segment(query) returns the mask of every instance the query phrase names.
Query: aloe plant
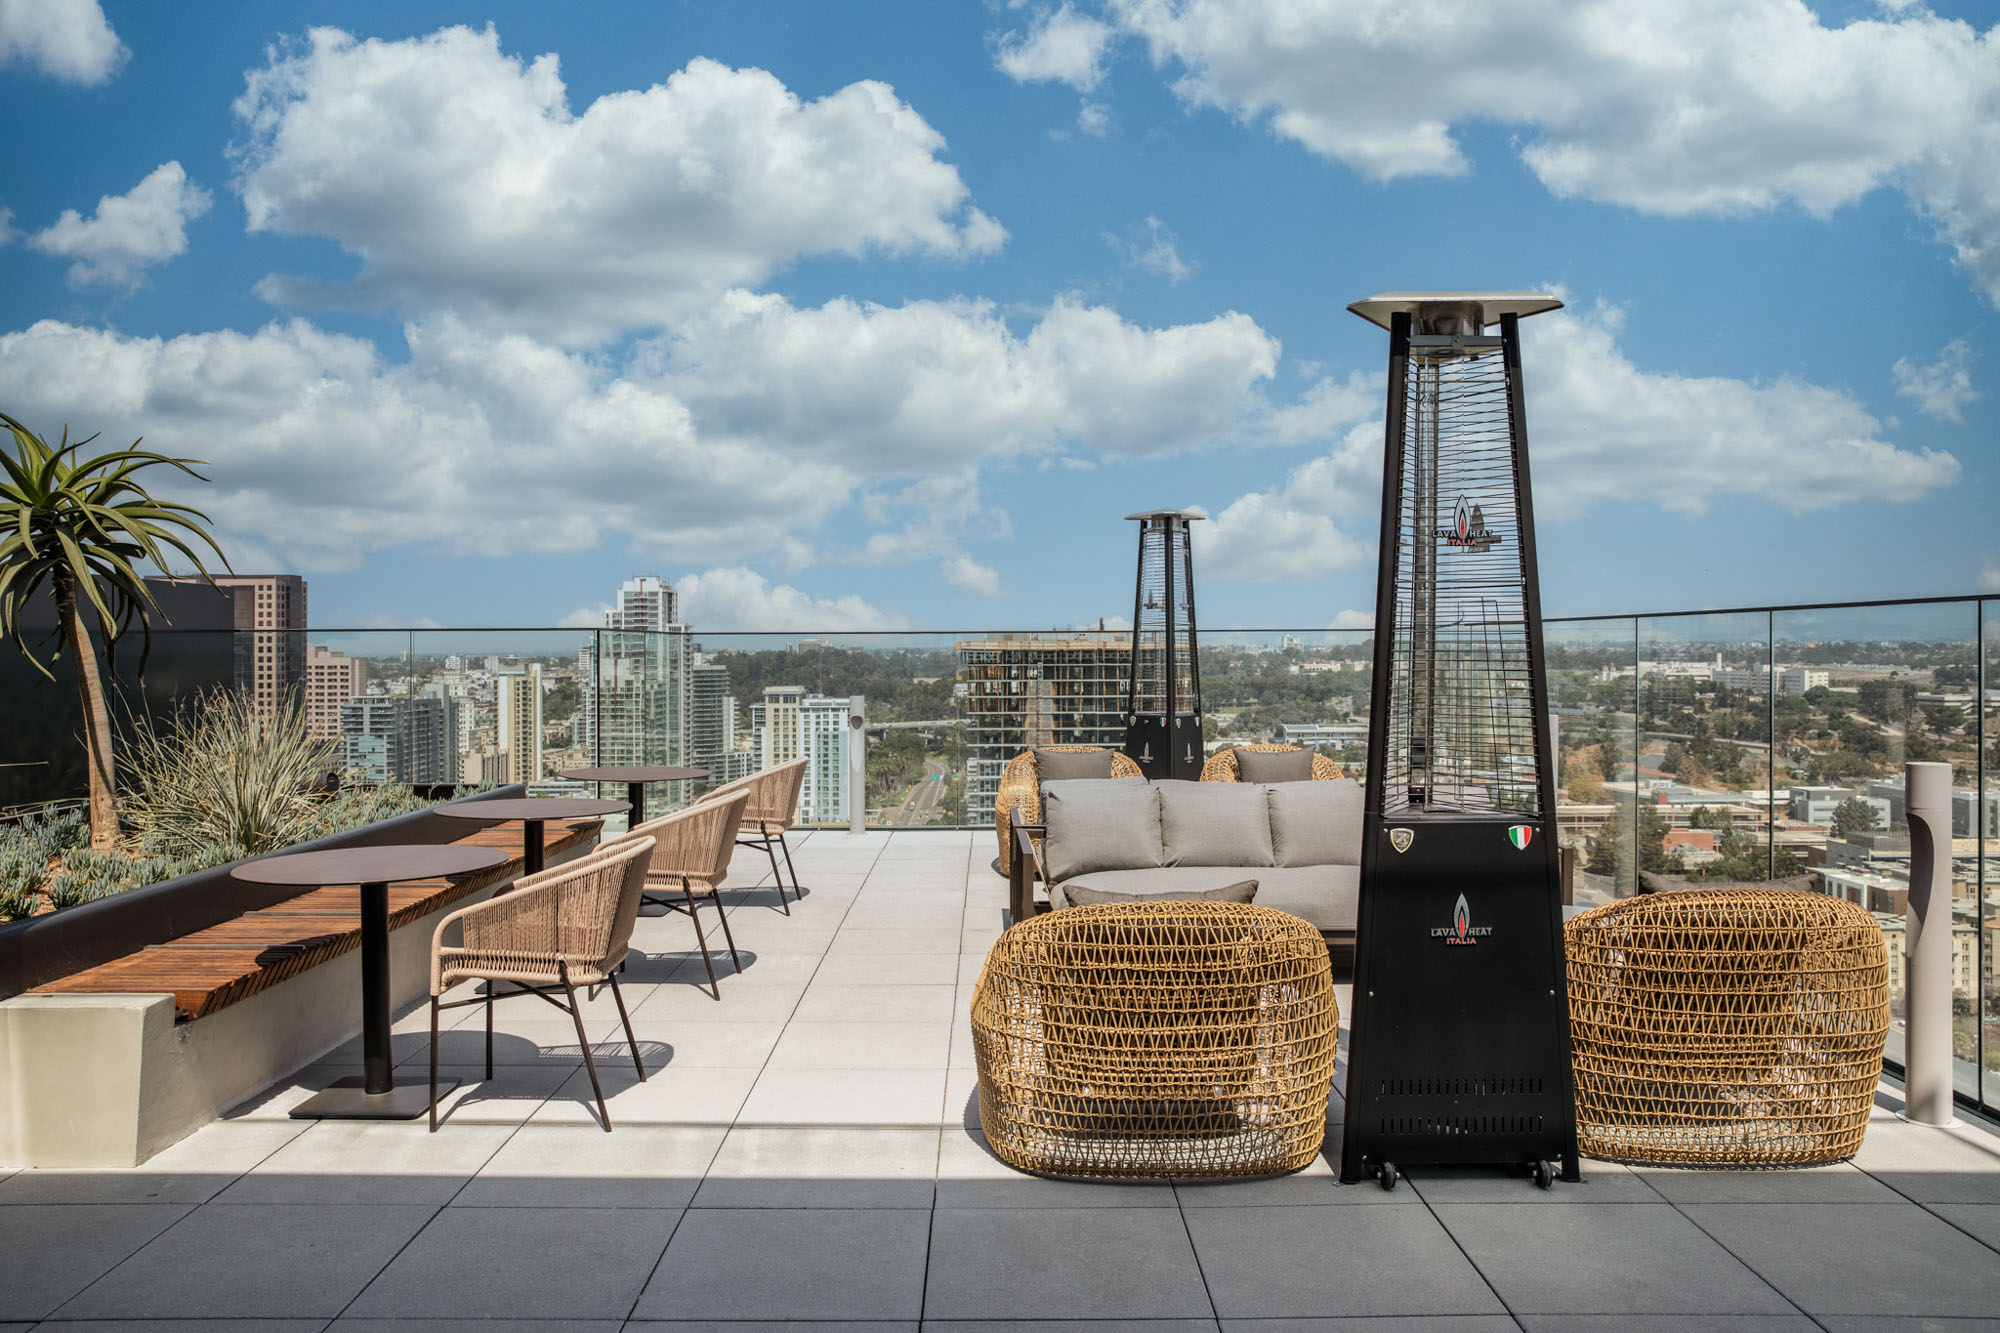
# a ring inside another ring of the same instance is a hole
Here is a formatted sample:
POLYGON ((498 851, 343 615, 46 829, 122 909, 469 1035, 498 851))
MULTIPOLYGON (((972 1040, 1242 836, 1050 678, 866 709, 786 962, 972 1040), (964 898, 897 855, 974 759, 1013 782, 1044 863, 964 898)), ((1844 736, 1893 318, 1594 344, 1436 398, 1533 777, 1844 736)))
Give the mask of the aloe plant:
POLYGON ((191 506, 153 498, 136 477, 146 469, 163 465, 203 481, 199 460, 181 459, 133 447, 84 457, 96 434, 71 443, 66 429, 54 447, 10 415, 0 411, 0 421, 11 434, 11 448, 0 455, 0 631, 51 680, 55 674, 30 649, 21 632, 21 616, 31 597, 46 585, 55 601, 61 647, 54 656, 69 655, 82 704, 89 778, 91 847, 104 852, 118 843, 120 827, 110 709, 86 618, 86 607, 108 652, 136 619, 150 644, 150 615, 160 611, 135 562, 147 562, 164 571, 169 550, 182 556, 205 580, 210 574, 191 542, 207 546, 227 570, 229 561, 205 527, 209 516, 191 506))
POLYGON ((249 695, 217 689, 192 696, 163 725, 139 718, 133 729, 130 758, 135 779, 125 813, 142 846, 160 855, 189 857, 216 845, 240 849, 239 855, 257 855, 315 836, 323 819, 317 792, 334 766, 330 745, 309 735, 302 709, 294 703, 266 715, 249 695))

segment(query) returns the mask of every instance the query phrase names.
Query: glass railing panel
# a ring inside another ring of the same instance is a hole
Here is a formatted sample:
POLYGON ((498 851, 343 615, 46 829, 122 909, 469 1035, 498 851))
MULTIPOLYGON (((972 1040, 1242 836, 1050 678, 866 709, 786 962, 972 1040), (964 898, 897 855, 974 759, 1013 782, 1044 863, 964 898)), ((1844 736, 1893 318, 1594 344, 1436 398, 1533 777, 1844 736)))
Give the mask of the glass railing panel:
MULTIPOLYGON (((1954 768, 1954 826, 1966 829, 1952 847, 1956 969, 1966 1045, 1976 1028, 1969 1015, 1976 996, 1978 845, 1972 826, 1979 785, 1976 687, 1978 663, 1976 603, 1968 601, 1773 612, 1774 647, 1783 699, 1797 693, 1796 715, 1783 729, 1791 782, 1780 842, 1796 849, 1823 889, 1873 910, 1890 950, 1892 1019, 1887 1055, 1899 1064, 1903 1056, 1904 939, 1910 859, 1903 767, 1907 759, 1949 762, 1954 768)), ((1969 1059, 1961 1061, 1956 1082, 1968 1093, 1976 1092, 1977 1066, 1969 1059)))
POLYGON ((1201 636, 1201 680, 1205 746, 1210 754, 1228 746, 1267 743, 1298 745, 1330 758, 1349 778, 1364 781, 1372 670, 1372 634, 1364 630, 1288 630, 1211 632, 1201 636))
MULTIPOLYGON (((521 784, 537 795, 595 795, 594 786, 561 777, 564 771, 594 763, 594 752, 582 716, 592 689, 586 666, 594 635, 588 630, 419 630, 408 633, 407 668, 381 685, 410 720, 408 771, 442 774, 435 780, 473 786, 521 784)), ((604 792, 622 798, 623 790, 604 792)))
MULTIPOLYGON (((1984 750, 1978 768, 1978 797, 1975 808, 1967 812, 1967 833, 1973 839, 1982 883, 1976 909, 1978 955, 1976 960, 1979 1002, 1973 1007, 1975 1029, 1969 1051, 1961 1052, 1973 1058, 1981 1071, 1978 1098, 1989 1108, 2000 1107, 2000 833, 2000 601, 1986 601, 1982 607, 1981 671, 1971 686, 1982 694, 1975 702, 1973 721, 1984 750)), ((1957 803, 1955 798, 1954 835, 1959 835, 1957 803)), ((1946 683, 1964 687, 1968 682, 1955 679, 1946 683)))
POLYGON ((1636 892, 1636 862, 1631 853, 1636 825, 1633 736, 1637 709, 1636 622, 1626 618, 1549 623, 1544 630, 1547 673, 1557 761, 1558 835, 1569 867, 1572 901, 1579 906, 1594 906, 1636 892))

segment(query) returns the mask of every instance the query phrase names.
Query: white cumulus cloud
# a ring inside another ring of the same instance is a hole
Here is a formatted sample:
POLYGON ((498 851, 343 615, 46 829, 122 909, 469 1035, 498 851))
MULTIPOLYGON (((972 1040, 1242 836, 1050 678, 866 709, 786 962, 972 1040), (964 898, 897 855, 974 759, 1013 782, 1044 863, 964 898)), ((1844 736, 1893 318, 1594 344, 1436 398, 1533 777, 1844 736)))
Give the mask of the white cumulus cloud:
POLYGON ((1376 179, 1465 173, 1471 166, 1455 132, 1480 120, 1519 127, 1522 159, 1552 192, 1666 215, 1742 213, 1792 204, 1821 217, 1879 187, 1897 187, 1935 227, 1989 298, 2000 304, 2000 37, 1909 4, 1832 28, 1800 0, 1528 0, 1500 6, 1442 0, 1106 0, 1112 21, 1145 41, 1155 63, 1176 69, 1174 89, 1188 104, 1219 107, 1376 179))
POLYGON ((600 341, 634 328, 658 327, 734 285, 755 283, 802 255, 917 254, 957 261, 997 250, 1005 229, 974 206, 939 133, 881 82, 858 82, 805 102, 769 73, 697 58, 658 86, 604 95, 579 113, 570 107, 554 54, 523 60, 502 52, 496 32, 454 28, 403 41, 367 40, 322 27, 252 71, 235 109, 246 130, 239 181, 251 230, 329 237, 361 262, 350 284, 273 274, 259 289, 276 303, 407 304, 576 344, 600 341))
POLYGON ((724 566, 684 575, 675 581, 684 620, 709 632, 807 629, 861 631, 908 628, 908 620, 900 614, 879 608, 854 595, 836 598, 815 598, 786 583, 774 585, 764 576, 744 566, 724 566))
POLYGON ((1026 32, 1002 35, 996 42, 996 65, 1017 82, 1061 82, 1084 94, 1093 91, 1102 81, 1104 56, 1115 31, 1108 23, 1078 14, 1068 0, 1057 9, 1036 12, 1026 32))
POLYGON ((135 283, 144 269, 176 257, 187 250, 186 223, 207 213, 213 200, 209 192, 190 181, 179 161, 169 161, 156 168, 126 194, 101 196, 94 215, 85 219, 75 210, 64 210, 55 223, 30 237, 27 244, 42 253, 74 260, 67 277, 71 285, 128 286, 135 283))
POLYGON ((1164 278, 1176 286, 1191 276, 1192 268, 1179 255, 1176 237, 1158 218, 1149 215, 1131 237, 1121 237, 1113 233, 1106 233, 1105 240, 1127 265, 1164 278))
POLYGON ((1962 409, 1981 395, 1972 385, 1970 371, 1972 351, 1966 340, 1961 337, 1946 344, 1935 361, 1925 365, 1916 365, 1901 357, 1893 364, 1892 373, 1898 393, 1914 400, 1921 412, 1936 419, 1963 422, 1962 409))
POLYGON ((50 77, 77 84, 94 85, 107 81, 130 55, 108 23, 97 0, 0 0, 0 68, 16 62, 28 63, 50 77))

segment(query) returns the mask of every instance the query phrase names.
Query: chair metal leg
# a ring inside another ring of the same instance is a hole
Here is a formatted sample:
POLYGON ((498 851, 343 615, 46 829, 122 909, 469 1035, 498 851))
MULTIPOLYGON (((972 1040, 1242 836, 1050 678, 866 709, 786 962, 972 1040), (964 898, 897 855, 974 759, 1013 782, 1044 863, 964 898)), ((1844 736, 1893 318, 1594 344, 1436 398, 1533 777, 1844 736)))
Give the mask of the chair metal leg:
POLYGON ((786 899, 784 879, 779 868, 775 846, 769 837, 764 836, 763 845, 770 860, 775 884, 784 913, 790 916, 790 906, 786 899))
POLYGON ((609 1133, 612 1128, 580 1012, 575 991, 568 978, 566 966, 559 964, 559 977, 567 998, 569 1011, 573 1019, 586 1067, 600 1114, 600 1119, 605 1132, 609 1133))
POLYGON ((689 882, 684 875, 683 880, 683 889, 687 913, 694 928, 714 999, 720 1000, 719 986, 716 979, 697 912, 696 900, 692 894, 689 882))
POLYGON ((440 997, 434 993, 431 998, 430 1015, 429 1098, 429 1132, 436 1133, 438 1124, 437 1115, 438 1092, 437 1087, 440 997))
POLYGON ((786 867, 792 878, 792 887, 794 900, 802 896, 798 878, 790 856, 788 843, 782 829, 777 836, 778 843, 784 852, 786 867))
POLYGON ((633 1058, 638 1079, 643 1082, 647 1077, 636 1043, 629 1017, 614 973, 608 979, 633 1058))
POLYGON ((742 971, 740 959, 733 941, 733 936, 721 898, 720 888, 711 891, 710 898, 716 909, 723 928, 733 964, 738 974, 742 971))
POLYGON ((494 1009, 494 981, 485 981, 485 1077, 490 1081, 493 1077, 494 1009))

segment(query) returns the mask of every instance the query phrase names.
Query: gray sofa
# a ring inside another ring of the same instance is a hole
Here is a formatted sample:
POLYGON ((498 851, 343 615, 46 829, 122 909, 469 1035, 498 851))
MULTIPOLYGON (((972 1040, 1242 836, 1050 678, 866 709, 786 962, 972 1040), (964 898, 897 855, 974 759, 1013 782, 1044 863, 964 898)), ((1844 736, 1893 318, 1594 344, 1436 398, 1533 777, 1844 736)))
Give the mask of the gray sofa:
MULTIPOLYGON (((1069 886, 1140 895, 1152 891, 1208 891, 1249 879, 1258 881, 1255 903, 1302 917, 1326 933, 1351 934, 1356 930, 1363 796, 1355 781, 1343 779, 1269 784, 1084 780, 1050 782, 1041 787, 1043 837, 1038 868, 1053 908, 1069 906, 1069 886)), ((1017 919, 1032 907, 1032 884, 1017 892, 1017 919)))

